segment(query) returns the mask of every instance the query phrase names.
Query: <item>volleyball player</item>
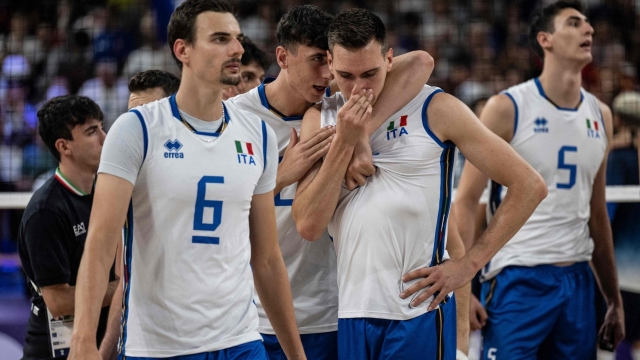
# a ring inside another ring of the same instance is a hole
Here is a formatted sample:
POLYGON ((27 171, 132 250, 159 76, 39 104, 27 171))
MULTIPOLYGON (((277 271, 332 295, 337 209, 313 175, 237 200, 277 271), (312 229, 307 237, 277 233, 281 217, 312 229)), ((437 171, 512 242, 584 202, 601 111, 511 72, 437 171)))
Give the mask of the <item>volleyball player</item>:
MULTIPOLYGON (((591 48, 593 31, 578 2, 560 1, 542 8, 532 19, 529 37, 536 54, 544 60, 542 75, 513 87, 491 98, 482 113, 481 120, 492 131, 506 141, 541 174, 550 193, 516 235, 497 253, 483 270, 482 299, 488 315, 484 333, 483 359, 555 359, 559 358, 588 359, 595 358, 597 340, 594 303, 595 275, 608 306, 604 323, 599 333, 600 347, 613 350, 624 337, 623 312, 613 256, 612 237, 605 201, 606 156, 612 133, 611 111, 608 107, 581 87, 581 71, 592 59, 591 48)), ((488 178, 492 179, 489 209, 492 216, 487 233, 512 191, 511 187, 467 164, 463 171, 456 201, 456 221, 464 236, 471 240, 474 215, 480 196, 488 178)))
MULTIPOLYGON (((295 7, 285 14, 278 23, 276 34, 279 45, 276 51, 276 58, 281 69, 277 78, 268 78, 257 88, 229 100, 239 107, 256 114, 275 130, 281 157, 276 183, 275 198, 279 240, 290 280, 297 322, 306 354, 309 359, 333 359, 337 357, 338 296, 335 253, 331 239, 325 231, 317 242, 306 242, 297 231, 290 213, 297 182, 317 160, 327 154, 334 131, 331 127, 320 129, 306 141, 298 141, 298 134, 304 112, 314 103, 321 101, 329 89, 331 75, 327 63, 328 42, 326 33, 332 17, 315 6, 306 5, 295 7)), ((397 58, 398 67, 390 75, 382 102, 389 104, 374 115, 381 119, 380 123, 399 108, 396 104, 404 98, 409 99, 401 90, 421 88, 426 82, 433 68, 433 61, 426 52, 414 52, 397 58)), ((261 306, 261 302, 257 300, 260 317, 260 331, 271 359, 285 359, 284 353, 261 306)))
POLYGON ((431 86, 424 86, 398 111, 373 132, 371 144, 376 171, 363 185, 352 191, 340 186, 356 143, 360 141, 378 99, 392 65, 392 49, 388 48, 384 24, 376 15, 366 10, 352 9, 338 14, 330 26, 328 36, 330 52, 328 62, 342 92, 323 100, 322 105, 310 108, 305 115, 301 131, 302 142, 324 125, 336 125, 336 135, 324 160, 319 160, 299 182, 292 211, 299 232, 305 239, 317 240, 328 224, 336 248, 338 264, 339 308, 338 342, 340 359, 368 359, 391 358, 406 359, 439 358, 454 359, 456 351, 455 302, 449 293, 467 283, 473 276, 522 224, 546 194, 542 179, 506 144, 485 128, 461 102, 431 86), (497 215, 501 220, 460 260, 446 260, 445 246, 455 143, 459 145, 465 156, 511 188, 511 192, 497 215), (426 287, 419 296, 429 300, 413 307, 416 297, 406 297, 405 290, 426 287), (401 280, 405 274, 418 269, 424 270, 423 279, 407 282, 401 280))
POLYGON ((83 262, 76 300, 77 320, 72 343, 72 359, 99 359, 93 335, 97 316, 96 299, 104 292, 106 260, 114 255, 122 224, 126 222, 125 247, 125 305, 120 356, 124 358, 237 359, 266 359, 258 328, 258 316, 253 300, 256 289, 287 356, 296 359, 305 359, 296 326, 287 274, 277 242, 273 196, 277 167, 277 146, 274 132, 257 117, 221 100, 222 88, 238 81, 242 35, 229 3, 223 0, 187 0, 174 11, 167 29, 173 55, 182 71, 181 84, 176 95, 136 108, 118 119, 106 141, 97 184, 93 224, 89 230, 86 256, 83 262))

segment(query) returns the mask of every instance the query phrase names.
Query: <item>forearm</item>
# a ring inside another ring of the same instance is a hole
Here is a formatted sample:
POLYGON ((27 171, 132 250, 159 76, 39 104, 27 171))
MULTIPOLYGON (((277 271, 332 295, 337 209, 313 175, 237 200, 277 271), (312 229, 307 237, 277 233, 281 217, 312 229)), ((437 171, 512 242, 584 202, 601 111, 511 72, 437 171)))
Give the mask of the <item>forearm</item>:
POLYGON ((591 235, 594 241, 594 249, 592 257, 592 262, 594 273, 602 293, 608 305, 617 304, 621 302, 615 263, 614 254, 610 225, 606 216, 601 218, 594 218, 592 213, 592 220, 590 223, 590 229, 591 235))
POLYGON ((524 180, 510 185, 509 190, 497 210, 484 234, 480 237, 468 251, 464 259, 472 266, 473 273, 479 271, 495 254, 501 248, 511 239, 530 217, 533 212, 546 195, 546 187, 542 181, 538 182, 538 177, 531 176, 531 179, 524 180))
POLYGON ((430 54, 424 51, 414 51, 393 58, 393 66, 386 79, 384 88, 374 106, 371 118, 366 129, 367 137, 372 134, 387 120, 395 113, 408 103, 421 91, 428 80, 434 68, 434 61, 430 54))
POLYGON ((473 246, 475 233, 474 218, 477 211, 478 204, 474 201, 470 201, 467 198, 463 199, 457 200, 452 204, 451 213, 451 218, 455 220, 462 242, 466 250, 470 249, 473 246))
POLYGON ((120 326, 122 310, 123 286, 122 278, 118 283, 117 287, 112 299, 109 312, 106 332, 100 347, 100 353, 103 360, 115 360, 117 357, 117 346, 120 334, 120 326))
POLYGON ((112 256, 103 256, 95 249, 90 246, 86 246, 78 273, 75 298, 76 302, 76 306, 73 336, 76 340, 85 342, 95 344, 96 336, 97 326, 102 305, 105 304, 109 285, 108 278, 109 271, 112 264, 109 260, 115 258, 112 256))
POLYGON ((285 265, 279 252, 270 257, 267 262, 261 263, 256 263, 252 262, 255 286, 263 306, 266 312, 270 322, 275 331, 279 341, 288 359, 296 359, 304 357, 304 351, 301 345, 295 317, 290 287, 285 265))
POLYGON ((280 169, 280 166, 278 166, 278 170, 276 180, 276 184, 273 193, 277 195, 278 194, 279 194, 282 189, 292 184, 288 183, 287 179, 284 175, 280 169))
POLYGON ((454 291, 456 302, 457 348, 466 354, 469 352, 469 334, 470 330, 469 317, 470 306, 471 286, 470 282, 462 287, 454 291))
POLYGON ((292 214, 297 225, 298 230, 303 237, 308 240, 315 240, 320 236, 328 224, 332 217, 338 201, 343 180, 350 160, 354 150, 354 146, 344 144, 336 139, 330 149, 328 154, 320 169, 314 179, 303 189, 297 194, 294 200, 292 208, 292 214))

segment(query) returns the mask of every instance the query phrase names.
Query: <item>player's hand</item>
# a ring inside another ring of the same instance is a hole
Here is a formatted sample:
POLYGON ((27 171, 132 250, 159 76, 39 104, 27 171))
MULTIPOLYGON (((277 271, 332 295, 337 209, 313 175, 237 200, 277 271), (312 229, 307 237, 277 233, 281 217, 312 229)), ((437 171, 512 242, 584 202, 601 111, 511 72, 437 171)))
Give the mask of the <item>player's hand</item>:
POLYGON ((91 344, 90 342, 76 342, 72 339, 70 352, 69 355, 68 360, 102 360, 102 359, 95 343, 91 344))
POLYGON ((277 176, 277 181, 285 187, 294 183, 300 180, 314 164, 328 152, 335 133, 335 127, 331 126, 316 130, 310 138, 300 143, 296 130, 292 128, 289 143, 285 151, 283 158, 278 167, 277 176))
POLYGON ((336 133, 338 138, 347 145, 351 146, 355 146, 365 134, 366 124, 369 120, 372 112, 372 108, 370 104, 373 97, 373 91, 370 89, 365 91, 364 89, 357 93, 353 93, 345 105, 338 111, 337 118, 337 126, 336 133))
POLYGON ((226 88, 222 91, 222 99, 225 100, 236 96, 237 95, 241 94, 241 91, 235 86, 231 86, 226 88))
POLYGON ((478 330, 485 326, 488 318, 488 314, 480 302, 475 295, 471 294, 470 301, 470 312, 469 310, 470 330, 473 331, 478 330))
POLYGON ((598 337, 599 341, 599 345, 602 350, 614 351, 625 336, 624 313, 622 303, 621 301, 616 304, 610 305, 609 304, 603 324, 599 331, 598 337))
POLYGON ((364 186, 367 177, 376 172, 372 162, 372 154, 369 139, 365 136, 356 144, 353 155, 348 167, 345 177, 345 184, 348 189, 352 190, 359 186, 364 186))
POLYGON ((401 280, 406 283, 412 280, 422 278, 400 294, 401 299, 405 299, 422 289, 426 289, 411 302, 412 307, 417 306, 438 292, 437 295, 428 307, 428 311, 434 310, 445 298, 450 292, 456 290, 471 281, 476 272, 465 262, 457 260, 448 260, 442 264, 433 267, 421 268, 410 272, 404 275, 401 280))

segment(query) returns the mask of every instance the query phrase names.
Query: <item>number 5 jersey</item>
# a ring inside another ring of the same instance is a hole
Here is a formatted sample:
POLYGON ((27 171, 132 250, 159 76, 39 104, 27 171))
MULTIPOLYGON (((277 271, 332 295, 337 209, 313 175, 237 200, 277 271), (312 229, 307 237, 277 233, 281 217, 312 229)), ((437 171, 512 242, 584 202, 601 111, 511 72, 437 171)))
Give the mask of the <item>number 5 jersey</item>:
POLYGON ((278 160, 277 145, 274 132, 262 120, 230 103, 224 102, 223 133, 216 132, 221 123, 208 123, 199 121, 178 110, 174 96, 139 107, 120 117, 111 130, 105 143, 99 172, 119 176, 134 184, 124 235, 125 281, 121 353, 126 356, 143 357, 168 357, 214 351, 261 339, 258 329, 258 315, 253 299, 255 294, 252 272, 250 265, 249 214, 252 196, 274 190, 278 160), (202 130, 204 126, 210 126, 212 130, 192 131, 189 127, 202 130))
MULTIPOLYGON (((590 261, 594 243, 590 237, 588 225, 593 184, 606 152, 607 141, 604 123, 597 98, 581 88, 581 101, 577 108, 560 108, 546 97, 540 81, 536 78, 510 88, 503 93, 511 99, 515 108, 514 133, 510 144, 544 179, 548 188, 548 195, 518 232, 493 258, 483 270, 483 279, 493 278, 504 266, 531 266, 556 263, 590 261)), ((489 219, 499 205, 507 190, 499 184, 491 182, 491 191, 487 210, 489 219)))

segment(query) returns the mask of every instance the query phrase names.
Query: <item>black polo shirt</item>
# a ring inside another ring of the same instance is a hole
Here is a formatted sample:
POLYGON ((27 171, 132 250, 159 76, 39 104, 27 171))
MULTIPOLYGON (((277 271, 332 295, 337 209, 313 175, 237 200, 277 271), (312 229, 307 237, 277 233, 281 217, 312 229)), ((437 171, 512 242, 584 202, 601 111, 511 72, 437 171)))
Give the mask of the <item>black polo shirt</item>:
MULTIPOLYGON (((25 210, 20 226, 18 238, 18 249, 23 268, 27 276, 31 293, 32 310, 30 315, 24 349, 24 360, 51 359, 52 355, 46 307, 42 296, 38 294, 31 281, 39 288, 59 284, 75 285, 86 238, 93 198, 93 194, 83 195, 72 186, 54 176, 35 192, 25 210)), ((103 338, 107 322, 108 306, 101 311, 97 334, 98 345, 103 338)), ((114 267, 111 268, 110 281, 115 280, 114 267)), ((64 355, 55 359, 66 359, 64 355)))

